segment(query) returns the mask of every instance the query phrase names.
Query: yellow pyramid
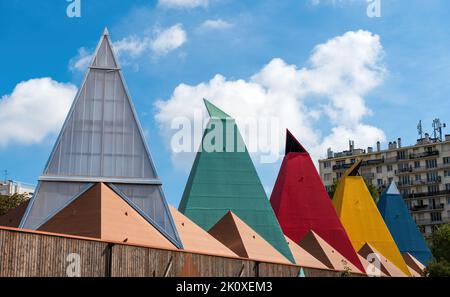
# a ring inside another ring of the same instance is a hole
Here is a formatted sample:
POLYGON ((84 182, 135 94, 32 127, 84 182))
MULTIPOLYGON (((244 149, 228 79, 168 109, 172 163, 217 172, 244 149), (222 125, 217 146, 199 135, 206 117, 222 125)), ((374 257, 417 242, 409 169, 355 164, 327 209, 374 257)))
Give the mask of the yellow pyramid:
POLYGON ((362 177, 357 174, 363 160, 359 160, 347 171, 340 181, 338 185, 332 201, 338 215, 352 243, 354 249, 358 251, 367 243, 372 246, 407 275, 412 276, 404 260, 379 211, 362 177))

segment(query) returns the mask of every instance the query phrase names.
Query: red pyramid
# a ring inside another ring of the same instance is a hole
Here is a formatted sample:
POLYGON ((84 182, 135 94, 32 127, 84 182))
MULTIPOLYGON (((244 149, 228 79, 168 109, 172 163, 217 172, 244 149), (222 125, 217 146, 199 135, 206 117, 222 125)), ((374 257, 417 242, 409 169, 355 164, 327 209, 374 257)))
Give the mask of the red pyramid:
POLYGON ((287 131, 286 148, 286 153, 270 199, 271 204, 280 224, 284 234, 298 244, 311 229, 359 269, 365 271, 337 215, 326 190, 320 178, 309 154, 299 142, 294 137, 289 131, 287 131))

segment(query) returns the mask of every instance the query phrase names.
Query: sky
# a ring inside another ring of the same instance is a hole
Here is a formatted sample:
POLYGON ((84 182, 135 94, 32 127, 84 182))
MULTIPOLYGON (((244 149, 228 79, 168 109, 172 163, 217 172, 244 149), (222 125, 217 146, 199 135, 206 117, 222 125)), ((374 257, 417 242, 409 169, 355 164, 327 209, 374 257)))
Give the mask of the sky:
MULTIPOLYGON (((205 97, 238 120, 238 125, 244 125, 246 119, 276 119, 275 138, 260 131, 258 140, 262 143, 275 139, 273 150, 282 155, 285 129, 289 128, 310 152, 314 160, 325 156, 328 146, 335 151, 346 149, 351 138, 357 147, 374 146, 379 140, 385 148, 388 142, 401 137, 404 145, 414 144, 418 137, 416 127, 419 120, 423 120, 425 132, 432 133, 431 122, 436 117, 449 122, 450 66, 450 2, 443 0, 381 0, 380 17, 368 17, 367 8, 371 4, 364 0, 244 0, 137 0, 123 1, 79 0, 79 10, 68 1, 64 0, 34 1, 10 0, 0 2, 0 166, 0 170, 8 170, 8 179, 35 184, 43 169, 88 65, 90 57, 104 29, 108 28, 155 164, 169 202, 178 206, 195 153, 175 153, 171 143, 176 130, 171 128, 174 119, 181 117, 193 120, 198 110, 206 117, 202 101, 205 97)), ((269 150, 258 142, 251 156, 269 195, 277 176, 282 156, 268 162, 263 158, 269 150)))

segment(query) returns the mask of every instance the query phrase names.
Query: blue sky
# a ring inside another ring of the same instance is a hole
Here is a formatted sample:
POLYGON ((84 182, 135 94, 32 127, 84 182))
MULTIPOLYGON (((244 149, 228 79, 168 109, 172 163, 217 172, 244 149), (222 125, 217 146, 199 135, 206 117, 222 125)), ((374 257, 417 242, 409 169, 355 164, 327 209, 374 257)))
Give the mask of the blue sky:
MULTIPOLYGON (((373 66, 384 68, 373 75, 381 79, 361 93, 361 99, 369 113, 362 112, 355 124, 374 127, 383 133, 385 142, 402 136, 404 144, 413 144, 417 138, 416 125, 419 120, 423 120, 426 130, 431 132, 431 121, 435 116, 449 122, 450 95, 450 24, 447 13, 450 9, 450 2, 442 0, 382 0, 381 18, 369 18, 366 14, 367 1, 348 0, 336 1, 277 1, 197 0, 201 5, 194 7, 169 7, 157 1, 81 0, 82 18, 68 18, 65 11, 68 4, 65 0, 37 1, 8 0, 0 2, 0 64, 2 71, 0 78, 0 106, 1 134, 9 133, 9 139, 0 143, 0 170, 8 169, 10 179, 34 183, 42 171, 56 138, 59 127, 49 126, 36 139, 7 124, 16 110, 9 110, 5 100, 19 100, 20 93, 12 94, 19 83, 47 77, 67 87, 78 87, 84 72, 71 67, 71 62, 76 61, 81 47, 88 53, 94 49, 105 26, 109 28, 113 42, 130 41, 132 37, 141 42, 149 38, 145 49, 134 55, 129 51, 120 56, 124 74, 143 127, 169 202, 178 205, 188 174, 189 166, 177 167, 167 139, 165 122, 154 118, 157 114, 171 116, 171 112, 154 104, 157 100, 178 102, 188 97, 174 94, 175 88, 181 84, 191 85, 190 94, 203 94, 197 87, 202 83, 206 85, 206 94, 222 94, 223 90, 215 90, 210 82, 217 73, 236 88, 235 83, 242 80, 246 87, 260 83, 269 94, 274 89, 251 77, 276 68, 265 67, 274 59, 280 59, 285 64, 279 68, 286 70, 286 65, 295 66, 297 70, 318 68, 312 62, 312 57, 321 53, 316 47, 340 36, 348 39, 347 32, 368 31, 370 42, 380 45, 373 66), (164 50, 155 46, 155 40, 166 30, 177 26, 185 36, 164 50)), ((334 97, 328 93, 313 92, 305 94, 302 102, 314 120, 305 127, 288 127, 303 135, 309 131, 321 133, 315 141, 298 137, 314 150, 323 150, 326 144, 332 143, 339 147, 346 147, 349 139, 343 138, 339 142, 326 142, 325 138, 338 123, 317 106, 339 104, 335 99, 325 100, 318 97, 334 97), (313 110, 321 111, 319 116, 313 110)), ((272 164, 256 164, 267 190, 273 185, 279 166, 278 162, 272 164)), ((30 125, 38 129, 40 123, 34 112, 44 112, 44 118, 62 111, 50 103, 44 111, 29 109, 21 121, 26 122, 33 118, 30 125)), ((354 139, 357 146, 374 145, 377 134, 364 140, 354 139)), ((344 120, 348 109, 341 108, 339 117, 344 120)), ((233 116, 241 110, 225 110, 233 116)), ((226 106, 226 98, 217 100, 226 106)), ((201 98, 194 98, 196 106, 201 98)), ((313 156, 325 155, 323 151, 313 156)))

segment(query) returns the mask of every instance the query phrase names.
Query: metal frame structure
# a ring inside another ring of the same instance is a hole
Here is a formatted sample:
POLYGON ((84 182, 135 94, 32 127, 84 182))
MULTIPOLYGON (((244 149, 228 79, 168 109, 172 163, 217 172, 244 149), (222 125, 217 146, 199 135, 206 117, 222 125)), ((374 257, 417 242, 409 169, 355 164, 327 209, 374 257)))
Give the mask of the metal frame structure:
MULTIPOLYGON (((88 189, 90 184, 102 182, 107 184, 115 190, 123 199, 140 213, 144 218, 180 249, 182 245, 162 189, 162 185, 153 162, 150 151, 145 140, 144 134, 119 64, 113 49, 108 30, 105 28, 86 73, 48 160, 43 173, 39 178, 39 183, 20 224, 20 228, 26 228, 31 213, 38 202, 43 184, 55 183, 86 183, 88 189), (155 221, 149 214, 135 205, 131 199, 119 191, 114 184, 122 184, 147 186, 158 189, 162 205, 161 210, 168 219, 171 233, 166 230, 155 221), (120 113, 122 131, 116 131, 117 125, 116 113, 120 113), (105 119, 107 106, 114 109, 107 115, 113 119, 105 119), (99 75, 103 89, 97 87, 97 79, 99 75), (105 137, 109 133, 109 138, 109 147, 105 146, 105 137), (74 150, 74 141, 80 147, 80 151, 74 150), (117 158, 121 158, 122 166, 117 164, 117 158), (112 99, 106 94, 112 91, 112 99), (96 112, 97 104, 102 110, 96 112), (73 135, 78 132, 78 139, 73 135), (97 97, 98 88, 101 95, 97 97), (100 152, 93 152, 96 148, 100 152), (112 153, 106 150, 113 149, 112 153), (93 105, 90 110, 88 105, 93 105), (82 143, 87 138, 86 144, 82 143), (127 140, 131 140, 129 146, 127 140), (101 115, 100 119, 95 118, 101 115), (106 156, 109 160, 105 161, 106 156)), ((39 225, 41 226, 62 209, 58 208, 51 212, 46 213, 39 225)), ((79 193, 64 203, 65 207, 83 193, 79 193)))

